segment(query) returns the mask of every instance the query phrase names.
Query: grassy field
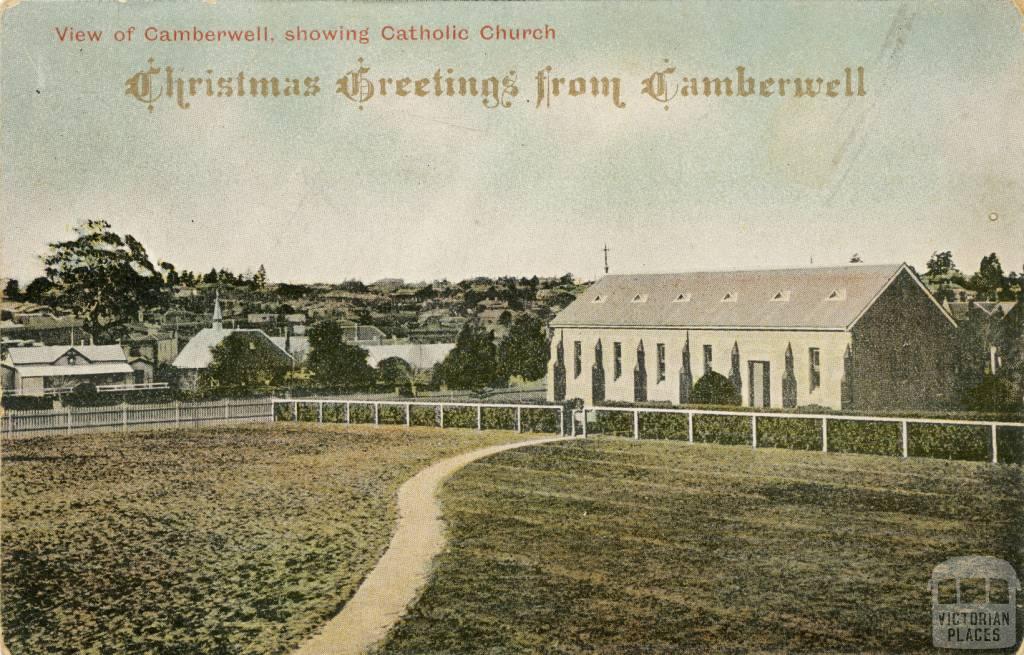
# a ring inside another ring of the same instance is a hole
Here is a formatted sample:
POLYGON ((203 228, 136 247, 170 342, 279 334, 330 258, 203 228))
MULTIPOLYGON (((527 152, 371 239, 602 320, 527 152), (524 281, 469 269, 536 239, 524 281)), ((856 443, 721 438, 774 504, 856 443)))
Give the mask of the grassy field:
MULTIPOLYGON (((932 652, 928 582, 932 567, 951 555, 986 554, 1004 558, 1024 573, 1024 484, 1021 468, 946 461, 813 453, 607 438, 515 450, 470 465, 448 482, 442 495, 451 541, 421 599, 382 648, 383 653, 494 653, 884 652, 893 653, 932 652)), ((1018 626, 1024 626, 1024 612, 1018 611, 1018 626)))
POLYGON ((327 426, 308 424, 275 424, 199 429, 177 432, 111 434, 4 441, 2 463, 2 614, 4 640, 14 655, 73 653, 152 653, 157 654, 286 653, 338 611, 386 548, 395 519, 395 492, 400 483, 431 462, 455 453, 524 437, 510 432, 327 426))

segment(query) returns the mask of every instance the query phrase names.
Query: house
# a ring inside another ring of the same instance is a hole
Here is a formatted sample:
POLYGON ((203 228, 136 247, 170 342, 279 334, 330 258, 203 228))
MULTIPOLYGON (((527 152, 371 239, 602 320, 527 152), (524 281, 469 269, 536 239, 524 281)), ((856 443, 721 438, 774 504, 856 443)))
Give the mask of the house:
POLYGON ((90 337, 83 329, 84 322, 80 319, 73 316, 56 316, 48 310, 43 312, 21 313, 11 312, 11 317, 3 321, 0 327, 0 333, 4 337, 15 339, 25 339, 37 341, 50 345, 68 344, 78 342, 89 341, 90 337))
POLYGON ((272 324, 277 322, 277 313, 248 313, 245 321, 250 324, 272 324))
POLYGON ((136 380, 135 370, 128 360, 122 347, 118 345, 76 345, 72 346, 34 346, 9 348, 0 362, 4 391, 20 395, 34 395, 39 396, 67 391, 80 384, 89 383, 96 385, 132 385, 136 380))
POLYGON ((426 371, 442 361, 455 347, 455 343, 435 343, 431 344, 413 343, 391 343, 385 344, 363 346, 369 353, 367 361, 370 366, 377 367, 382 361, 394 357, 404 360, 414 371, 426 371))
POLYGON ((309 353, 309 340, 307 336, 293 334, 289 334, 285 336, 271 336, 270 339, 274 344, 292 356, 295 366, 299 367, 303 365, 309 353))
POLYGON ((960 334, 960 360, 964 367, 963 374, 969 378, 970 386, 980 382, 984 374, 996 373, 1004 364, 1004 359, 1011 350, 1014 340, 1020 337, 1022 327, 1020 303, 1016 301, 970 301, 964 302, 943 302, 944 306, 958 323, 960 334))
POLYGON ((548 397, 552 401, 579 397, 589 405, 606 401, 688 403, 695 383, 712 370, 730 379, 740 392, 743 405, 759 407, 823 406, 836 409, 878 410, 948 407, 954 395, 956 321, 939 304, 908 265, 898 265, 686 273, 661 275, 610 275, 595 283, 553 319, 548 397))
POLYGON ((279 355, 283 363, 293 366, 295 361, 292 355, 272 340, 266 333, 259 329, 229 329, 223 327, 223 318, 218 294, 215 298, 212 326, 201 330, 186 343, 172 364, 179 372, 179 384, 184 388, 195 388, 198 384, 200 375, 211 365, 213 358, 213 350, 231 334, 244 334, 256 339, 263 340, 272 346, 271 350, 279 355))

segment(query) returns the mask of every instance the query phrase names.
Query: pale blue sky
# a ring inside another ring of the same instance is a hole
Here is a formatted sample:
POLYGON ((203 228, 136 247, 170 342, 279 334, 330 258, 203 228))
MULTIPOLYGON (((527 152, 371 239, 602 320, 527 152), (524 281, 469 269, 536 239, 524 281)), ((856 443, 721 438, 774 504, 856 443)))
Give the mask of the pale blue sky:
POLYGON ((589 4, 443 4, 31 2, 5 11, 0 36, 3 213, 2 272, 22 279, 37 275, 46 242, 67 237, 78 219, 103 218, 140 238, 154 257, 200 271, 215 266, 241 271, 264 264, 274 280, 335 281, 351 277, 459 278, 477 274, 599 274, 602 244, 609 242, 613 273, 839 263, 857 251, 870 263, 905 261, 921 267, 933 250, 952 249, 961 267, 973 269, 984 253, 997 251, 1007 269, 1024 269, 1024 32, 1011 0, 955 2, 757 2, 589 4), (869 95, 860 99, 729 98, 677 101, 668 112, 639 95, 640 82, 668 58, 682 74, 729 75, 741 64, 755 77, 839 76, 845 66, 865 66, 869 95), (197 100, 187 112, 162 103, 151 113, 124 93, 125 81, 151 58, 187 73, 321 75, 323 93, 309 100, 197 100), (509 110, 486 110, 476 100, 374 99, 362 111, 333 93, 333 80, 354 66, 362 56, 374 75, 428 77, 440 66, 483 77, 516 69, 522 95, 509 110), (377 34, 383 25, 463 25, 471 30, 493 23, 555 26, 557 40, 537 43, 384 43, 377 34), (166 45, 113 43, 109 33, 129 25, 177 28, 194 25, 212 29, 267 24, 278 39, 267 45, 166 45), (534 73, 547 64, 564 74, 622 76, 626 109, 600 99, 567 99, 546 110, 534 109, 534 73), (286 44, 286 28, 369 26, 371 44, 286 44), (61 45, 53 28, 68 25, 108 32, 102 44, 61 45))

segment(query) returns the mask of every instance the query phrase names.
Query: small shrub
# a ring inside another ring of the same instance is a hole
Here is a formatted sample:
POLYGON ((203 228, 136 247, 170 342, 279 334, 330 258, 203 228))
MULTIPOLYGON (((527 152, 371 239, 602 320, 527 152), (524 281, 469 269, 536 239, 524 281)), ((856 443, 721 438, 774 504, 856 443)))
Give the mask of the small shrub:
POLYGON ((982 426, 968 426, 933 424, 919 424, 909 423, 908 428, 908 451, 910 456, 920 456, 944 459, 986 461, 991 459, 989 428, 982 426))
POLYGON ((878 455, 900 455, 902 451, 901 438, 901 429, 898 423, 856 421, 846 421, 830 419, 828 427, 829 437, 829 451, 845 453, 873 454, 878 455))
POLYGON ((477 424, 476 419, 476 408, 467 406, 450 406, 444 408, 444 421, 445 427, 460 428, 476 428, 477 424))
POLYGON ((800 419, 764 417, 758 419, 758 446, 800 450, 820 450, 822 443, 821 421, 816 419, 800 419))
POLYGON ((412 406, 410 420, 411 425, 420 426, 436 426, 439 424, 438 417, 438 411, 437 407, 431 406, 412 406))
POLYGON ((533 432, 558 433, 559 429, 559 416, 557 411, 549 409, 541 409, 523 408, 521 415, 521 428, 523 432, 533 432))
POLYGON ((508 408, 482 408, 481 422, 484 429, 511 430, 515 430, 515 409, 510 407, 508 408))
POLYGON ((4 396, 2 399, 2 405, 3 409, 15 411, 40 410, 49 410, 53 409, 53 398, 44 396, 4 396))
POLYGON ((378 416, 380 424, 405 424, 405 405, 379 405, 378 416))
POLYGON ((751 421, 750 417, 740 416, 694 415, 694 440, 698 442, 728 445, 738 445, 751 444, 751 421))
POLYGON ((374 409, 372 403, 350 403, 350 423, 357 423, 372 424, 374 421, 374 409))
POLYGON ((732 406, 741 404, 741 394, 727 377, 713 371, 709 371, 696 382, 691 395, 691 402, 695 404, 708 405, 727 405, 732 406))

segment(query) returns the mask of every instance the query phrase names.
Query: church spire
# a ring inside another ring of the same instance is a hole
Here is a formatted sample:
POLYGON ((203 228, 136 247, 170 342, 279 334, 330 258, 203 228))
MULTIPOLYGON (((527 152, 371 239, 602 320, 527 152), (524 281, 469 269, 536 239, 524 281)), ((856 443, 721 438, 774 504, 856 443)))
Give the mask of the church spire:
POLYGON ((219 330, 223 328, 222 312, 219 300, 219 289, 215 294, 215 299, 213 317, 213 328, 219 330))

